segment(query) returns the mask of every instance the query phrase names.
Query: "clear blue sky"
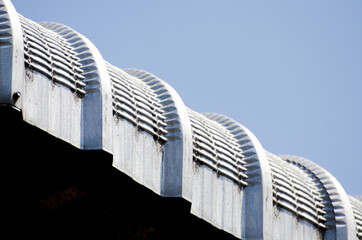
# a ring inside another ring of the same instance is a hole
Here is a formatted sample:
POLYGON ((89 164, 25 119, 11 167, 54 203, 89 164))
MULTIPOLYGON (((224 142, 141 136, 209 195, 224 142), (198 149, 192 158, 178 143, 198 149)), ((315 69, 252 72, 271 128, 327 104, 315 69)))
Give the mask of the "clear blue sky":
POLYGON ((121 68, 139 68, 157 75, 176 89, 188 107, 199 112, 217 112, 233 118, 251 130, 257 137, 266 150, 276 154, 291 154, 306 157, 330 171, 341 183, 349 195, 362 195, 362 1, 309 0, 299 1, 218 1, 204 0, 173 1, 143 0, 122 1, 66 0, 60 1, 38 0, 12 0, 15 7, 20 14, 35 21, 52 21, 67 25, 89 38, 96 46, 107 61, 121 68))

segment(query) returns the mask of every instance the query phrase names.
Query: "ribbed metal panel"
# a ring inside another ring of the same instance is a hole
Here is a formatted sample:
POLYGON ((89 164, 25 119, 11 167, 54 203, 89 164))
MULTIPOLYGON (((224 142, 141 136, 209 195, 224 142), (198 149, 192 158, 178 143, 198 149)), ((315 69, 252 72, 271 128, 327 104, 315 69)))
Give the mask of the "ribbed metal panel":
POLYGON ((362 202, 353 197, 348 197, 343 188, 331 174, 310 161, 293 156, 276 156, 264 150, 254 135, 236 121, 218 114, 201 114, 185 107, 175 90, 155 76, 142 70, 130 69, 123 70, 105 62, 96 48, 88 39, 66 26, 55 23, 36 23, 16 13, 14 8, 9 15, 10 1, 0 0, 0 104, 13 104, 23 111, 24 120, 82 149, 103 149, 113 154, 113 166, 162 196, 182 197, 191 202, 191 212, 215 226, 243 239, 358 239, 362 240, 362 202), (12 102, 14 91, 22 96, 18 103, 12 102), (14 64, 14 59, 21 59, 20 64, 14 64), (14 35, 19 35, 18 40, 14 43, 14 35), (18 55, 13 54, 16 45, 18 55))
POLYGON ((191 205, 191 213, 219 228, 234 235, 240 239, 245 233, 243 226, 246 224, 245 219, 245 191, 241 190, 240 186, 230 179, 222 175, 217 175, 215 171, 205 165, 202 164, 194 166, 193 186, 191 205))
POLYGON ((11 25, 8 12, 5 3, 2 1, 0 1, 0 38, 1 48, 5 48, 7 46, 11 46, 12 42, 12 38, 11 25))
POLYGON ((269 160, 272 172, 273 190, 273 199, 276 204, 290 211, 299 217, 301 217, 320 227, 325 228, 325 222, 326 222, 323 199, 317 184, 313 180, 306 170, 292 163, 270 153, 266 153, 269 160))
POLYGON ((362 201, 361 201, 354 197, 350 196, 349 197, 352 207, 356 224, 356 231, 357 239, 362 239, 362 201))
POLYGON ((0 104, 10 104, 19 108, 22 106, 22 99, 20 97, 23 92, 25 69, 24 64, 22 31, 20 22, 18 18, 18 14, 12 4, 9 0, 0 0, 0 104))
MULTIPOLYGON (((167 137, 162 139, 165 141, 170 140, 181 140, 182 136, 179 134, 181 126, 179 114, 175 106, 173 98, 165 87, 165 83, 163 83, 155 76, 142 70, 126 69, 124 71, 130 75, 140 80, 141 81, 132 81, 127 75, 121 76, 123 75, 114 76, 118 78, 114 84, 113 87, 121 90, 119 95, 123 100, 128 101, 134 106, 134 110, 142 115, 144 114, 151 121, 156 125, 149 125, 155 128, 161 127, 162 128, 153 132, 153 134, 157 134, 161 133, 160 135, 167 137), (139 89, 145 90, 145 98, 137 102, 139 96, 137 90, 139 89), (147 107, 144 103, 145 101, 149 103, 147 107), (125 96, 125 89, 129 91, 125 96), (143 112, 143 109, 147 109, 147 112, 143 112), (129 94, 134 92, 134 96, 129 94), (118 81, 119 85, 116 85, 118 81), (151 115, 147 114, 151 112, 151 115)), ((113 77, 115 72, 111 70, 111 74, 113 77)), ((118 90, 114 90, 115 93, 118 90)))
POLYGON ((286 157, 285 155, 281 158, 287 159, 294 162, 299 164, 313 173, 319 180, 325 188, 326 192, 330 199, 332 207, 330 209, 326 204, 326 216, 327 220, 326 225, 328 227, 326 233, 325 232, 326 239, 355 239, 356 234, 356 230, 355 221, 351 205, 348 196, 343 188, 339 182, 327 171, 313 162, 307 159, 301 157, 288 155, 286 157), (334 222, 336 224, 333 226, 334 222), (334 217, 334 221, 332 220, 334 217))
POLYGON ((44 75, 55 83, 63 85, 82 97, 87 93, 84 89, 87 84, 83 82, 84 78, 80 63, 76 53, 67 41, 67 40, 52 31, 48 30, 40 25, 20 15, 19 18, 23 28, 25 62, 26 66, 44 75))
MULTIPOLYGON (((108 72, 105 65, 105 62, 98 50, 88 39, 74 30, 68 27, 58 23, 44 22, 39 24, 40 25, 66 40, 78 60, 77 62, 80 66, 83 78, 82 81, 86 95, 82 97, 82 126, 81 131, 82 141, 81 145, 83 149, 103 149, 110 151, 111 148, 108 139, 111 139, 111 134, 112 126, 111 121, 112 117, 110 107, 108 107, 111 94, 110 89, 110 84, 108 72)), ((76 76, 73 77, 76 81, 76 76)))
POLYGON ((297 218, 294 213, 280 206, 279 208, 278 206, 273 208, 273 219, 271 223, 273 224, 273 233, 271 239, 280 240, 314 240, 331 239, 329 240, 335 239, 334 236, 325 238, 324 229, 318 227, 314 224, 307 220, 303 218, 297 218))
POLYGON ((326 229, 334 229, 335 227, 336 222, 333 207, 332 201, 329 195, 327 190, 321 181, 316 174, 311 171, 312 170, 306 168, 305 166, 300 163, 296 161, 294 156, 283 155, 279 156, 279 157, 285 160, 289 163, 292 164, 300 169, 308 175, 313 181, 316 185, 316 187, 320 193, 321 194, 322 202, 324 206, 323 211, 324 209, 325 213, 323 217, 326 219, 324 224, 326 229))
MULTIPOLYGON (((99 91, 100 85, 100 78, 99 69, 95 60, 94 55, 85 41, 81 35, 72 29, 64 25, 56 23, 44 22, 39 24, 40 25, 56 33, 66 40, 71 48, 71 53, 77 54, 71 58, 77 58, 77 62, 73 61, 71 66, 68 62, 68 67, 74 67, 74 70, 78 71, 82 73, 82 86, 86 93, 94 93, 99 91)), ((73 78, 77 80, 78 75, 74 75, 73 78)))
POLYGON ((258 154, 255 148, 254 144, 251 140, 249 135, 245 131, 241 125, 233 120, 225 116, 219 114, 209 113, 201 113, 205 116, 211 120, 216 121, 228 130, 239 145, 240 151, 239 152, 243 157, 242 161, 245 162, 244 167, 247 168, 246 175, 248 176, 246 179, 247 184, 250 185, 260 184, 261 178, 260 180, 261 173, 258 164, 254 164, 259 161, 257 154, 258 154))
POLYGON ((166 118, 166 135, 167 141, 163 146, 163 155, 162 170, 163 168, 161 183, 162 184, 161 195, 171 197, 181 196, 189 200, 191 199, 191 194, 192 178, 191 174, 192 168, 192 162, 187 160, 192 158, 192 137, 190 121, 187 112, 187 110, 181 98, 173 88, 156 76, 145 71, 136 69, 124 69, 125 72, 137 78, 150 87, 158 99, 166 118))
POLYGON ((167 126, 165 114, 159 99, 153 89, 141 80, 112 65, 107 62, 107 67, 111 82, 112 101, 114 121, 113 134, 113 151, 114 157, 113 166, 130 176, 138 182, 146 186, 158 194, 162 194, 163 190, 162 179, 164 171, 164 145, 168 142, 167 137, 167 126))
POLYGON ((248 177, 246 174, 247 170, 245 166, 246 162, 243 160, 244 156, 240 145, 231 132, 224 127, 216 122, 211 120, 196 112, 189 109, 188 111, 191 122, 193 134, 194 152, 193 158, 195 162, 204 165, 208 167, 217 173, 217 175, 222 175, 230 179, 236 183, 241 187, 244 187, 248 185, 246 181, 248 177))
POLYGON ((10 103, 11 95, 11 82, 12 78, 11 74, 12 64, 12 58, 13 54, 12 47, 12 32, 10 18, 7 7, 3 1, 0 1, 0 60, 0 99, 1 103, 10 103))
MULTIPOLYGON (((243 189, 243 208, 241 209, 242 213, 242 238, 251 239, 271 239, 272 235, 272 225, 271 225, 273 214, 270 210, 272 208, 272 189, 270 169, 265 152, 257 138, 244 126, 229 117, 220 114, 210 113, 203 113, 202 114, 211 120, 215 121, 227 129, 237 141, 242 151, 246 165, 247 171, 246 173, 248 177, 246 181, 249 185, 243 189)), ((230 227, 223 225, 224 229, 230 229, 230 227)), ((236 209, 231 210, 230 212, 241 211, 236 209)), ((226 219, 232 216, 223 215, 226 219)), ((230 232, 239 237, 235 232, 230 232)), ((223 208, 228 212, 227 208, 223 208)))
POLYGON ((107 66, 111 81, 113 113, 117 118, 124 119, 131 123, 138 129, 146 132, 162 143, 167 142, 166 133, 167 135, 166 126, 166 117, 163 116, 164 112, 158 98, 149 86, 122 70, 108 63, 107 66))

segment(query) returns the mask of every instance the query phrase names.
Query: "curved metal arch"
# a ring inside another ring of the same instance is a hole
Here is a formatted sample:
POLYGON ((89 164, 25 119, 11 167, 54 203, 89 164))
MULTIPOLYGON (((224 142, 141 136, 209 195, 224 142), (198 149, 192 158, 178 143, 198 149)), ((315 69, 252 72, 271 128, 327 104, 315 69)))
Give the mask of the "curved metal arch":
POLYGON ((9 104, 21 109, 22 107, 22 98, 18 99, 24 90, 25 67, 24 66, 24 50, 22 30, 18 15, 13 5, 10 0, 0 0, 0 26, 1 28, 0 45, 1 52, 0 57, 0 102, 4 104, 9 104))
POLYGON ((335 219, 336 239, 356 239, 356 229, 352 207, 349 199, 344 189, 337 179, 331 174, 326 170, 315 163, 307 159, 298 156, 286 155, 281 155, 280 157, 286 160, 289 160, 301 165, 312 172, 319 180, 323 185, 325 189, 331 200, 331 205, 332 203, 335 219))
POLYGON ((362 199, 355 196, 349 196, 350 201, 353 211, 355 217, 356 227, 356 231, 357 239, 362 239, 362 199))
POLYGON ((230 131, 238 141, 246 158, 245 159, 248 177, 247 181, 249 186, 244 189, 245 193, 246 206, 245 207, 245 237, 248 239, 260 238, 265 239, 271 239, 272 235, 272 216, 273 212, 272 193, 272 185, 270 167, 264 149, 254 134, 244 126, 231 118, 220 114, 210 113, 201 113, 209 119, 219 123, 230 131))
POLYGON ((111 104, 110 100, 111 98, 110 81, 105 62, 99 51, 89 39, 71 28, 62 24, 49 22, 42 22, 41 25, 46 28, 55 32, 67 40, 71 45, 76 53, 82 66, 83 74, 85 78, 84 82, 87 86, 83 89, 87 92, 82 102, 82 114, 84 115, 82 118, 82 137, 83 141, 81 144, 81 149, 103 149, 109 152, 112 152, 112 144, 111 140, 112 126, 111 122, 112 116, 111 104))
POLYGON ((189 173, 192 167, 192 137, 191 126, 186 107, 177 92, 168 84, 156 76, 146 71, 137 69, 122 69, 132 76, 137 78, 149 86, 154 92, 159 100, 163 110, 165 111, 164 115, 166 118, 167 127, 166 128, 167 132, 166 137, 168 141, 165 143, 163 155, 164 163, 163 170, 161 195, 172 197, 181 196, 187 200, 191 200, 191 192, 192 180, 189 173))

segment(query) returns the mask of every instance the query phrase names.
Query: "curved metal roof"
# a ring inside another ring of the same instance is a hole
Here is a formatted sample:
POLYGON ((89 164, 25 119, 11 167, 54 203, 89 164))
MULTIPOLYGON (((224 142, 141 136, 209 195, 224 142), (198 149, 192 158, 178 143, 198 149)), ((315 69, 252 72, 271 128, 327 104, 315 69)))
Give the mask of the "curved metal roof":
POLYGON ((362 239, 362 202, 356 197, 348 196, 338 181, 327 171, 311 161, 295 156, 277 156, 264 150, 257 138, 246 128, 234 120, 222 115, 210 113, 201 114, 186 107, 175 90, 165 82, 150 73, 135 69, 120 69, 105 61, 97 49, 87 38, 66 26, 56 23, 36 23, 18 14, 9 0, 0 0, 0 103, 21 109, 25 121, 81 149, 102 149, 113 155, 113 166, 161 196, 170 197, 182 197, 191 203, 191 212, 209 223, 242 239, 289 239, 298 237, 308 239, 362 239))

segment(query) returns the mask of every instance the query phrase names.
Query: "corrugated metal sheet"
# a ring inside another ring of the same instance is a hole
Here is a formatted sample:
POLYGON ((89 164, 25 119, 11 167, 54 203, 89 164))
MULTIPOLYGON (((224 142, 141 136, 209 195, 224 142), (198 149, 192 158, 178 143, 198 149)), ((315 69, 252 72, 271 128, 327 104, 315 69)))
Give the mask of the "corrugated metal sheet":
POLYGON ((112 101, 114 119, 113 138, 113 152, 114 158, 113 165, 118 169, 127 174, 138 182, 146 186, 155 192, 161 194, 162 161, 163 157, 163 144, 168 141, 165 136, 167 132, 165 129, 167 125, 159 101, 155 95, 149 87, 138 79, 130 75, 124 71, 115 67, 110 64, 106 64, 111 79, 112 101))
POLYGON ((337 180, 325 170, 308 160, 293 156, 277 156, 265 151, 255 136, 246 128, 230 118, 212 113, 200 114, 186 107, 175 90, 156 76, 142 70, 132 69, 123 70, 105 62, 96 47, 85 37, 66 26, 55 23, 36 23, 17 14, 8 0, 0 0, 0 68, 0 104, 12 104, 23 111, 24 120, 82 149, 102 149, 113 154, 113 166, 162 196, 182 197, 191 202, 191 212, 215 226, 243 239, 362 239, 362 209, 360 201, 347 195, 337 180))
POLYGON ((303 168, 282 159, 281 158, 270 153, 266 153, 269 159, 272 172, 273 184, 273 201, 282 207, 298 216, 303 218, 319 227, 325 228, 325 224, 326 220, 325 216, 324 205, 322 202, 322 195, 318 186, 314 180, 303 168))
MULTIPOLYGON (((291 211, 283 207, 279 206, 274 208, 273 219, 272 221, 273 225, 273 234, 272 239, 293 239, 302 240, 306 239, 311 240, 319 240, 324 239, 325 234, 323 229, 316 226, 316 224, 312 223, 304 218, 299 218, 291 211)), ((336 239, 334 238, 326 238, 329 239, 336 239)))
POLYGON ((362 239, 362 201, 361 201, 354 197, 350 196, 349 197, 352 207, 356 224, 356 233, 357 239, 362 239))
MULTIPOLYGON (((259 239, 257 238, 271 239, 272 233, 272 225, 270 224, 272 221, 272 202, 263 200, 272 198, 272 191, 271 176, 269 166, 264 149, 254 135, 246 128, 231 118, 219 114, 211 113, 203 113, 203 115, 226 128, 233 136, 237 141, 242 151, 244 158, 247 176, 248 187, 243 189, 243 204, 241 224, 242 224, 241 234, 242 238, 259 239)), ((230 215, 230 212, 241 211, 229 207, 224 207, 224 218, 231 222, 231 219, 239 216, 234 214, 230 215)), ((240 230, 231 227, 225 220, 222 228, 240 238, 240 230)), ((225 194, 224 198, 227 198, 227 192, 222 192, 221 190, 220 194, 225 194)))
POLYGON ((18 100, 23 90, 23 82, 25 74, 24 67, 24 55, 22 31, 21 25, 18 16, 18 14, 9 0, 1 0, 0 3, 0 80, 0 104, 11 104, 19 108, 22 108, 22 99, 18 100))
POLYGON ((25 63, 27 67, 44 75, 51 80, 68 88, 81 97, 82 97, 87 93, 84 89, 86 85, 81 67, 82 66, 76 53, 66 39, 34 22, 20 15, 19 18, 23 28, 24 44, 25 63))
POLYGON ((189 115, 191 122, 193 134, 194 152, 193 158, 195 162, 206 166, 214 171, 218 175, 222 175, 230 179, 236 183, 241 187, 245 187, 248 185, 246 181, 248 177, 246 174, 245 162, 241 147, 238 142, 228 130, 221 125, 214 121, 213 121, 198 113, 189 109, 189 115))
POLYGON ((163 170, 161 182, 161 192, 162 196, 182 197, 191 201, 192 191, 192 176, 190 173, 192 170, 192 161, 184 161, 184 159, 192 159, 192 137, 190 121, 188 115, 187 110, 181 98, 173 88, 163 81, 154 75, 142 70, 134 69, 124 69, 124 71, 146 84, 153 90, 161 105, 164 112, 167 133, 166 134, 167 141, 163 146, 163 170))
POLYGON ((119 169, 162 196, 181 196, 190 197, 190 187, 183 188, 183 181, 191 181, 187 173, 188 164, 184 163, 183 159, 188 157, 191 148, 187 147, 191 134, 190 125, 186 116, 186 109, 181 99, 176 92, 164 82, 155 76, 143 71, 134 69, 122 70, 115 67, 107 63, 108 70, 111 78, 113 98, 112 96, 113 113, 115 117, 114 133, 113 137, 114 145, 114 166, 119 169), (130 138, 134 144, 137 140, 137 144, 130 145, 126 148, 119 149, 119 145, 127 145, 130 138), (147 147, 154 145, 152 148, 157 149, 157 153, 147 147), (149 171, 145 176, 145 169, 149 169, 149 171), (136 130, 129 127, 132 124, 136 130), (129 138, 122 138, 126 134, 129 138), (144 146, 136 150, 140 146, 144 146))
POLYGON ((327 171, 313 162, 309 160, 296 156, 292 156, 288 155, 286 156, 282 156, 282 158, 287 159, 294 162, 299 164, 313 173, 319 180, 323 185, 326 191, 326 194, 330 197, 331 208, 326 207, 326 216, 328 219, 328 227, 325 234, 326 239, 355 239, 356 233, 356 229, 352 207, 348 196, 339 182, 327 171), (333 227, 333 223, 335 224, 333 227))
POLYGON ((4 2, 0 2, 0 47, 1 51, 0 58, 0 79, 3 81, 0 81, 0 97, 1 103, 10 103, 11 95, 11 86, 12 78, 11 74, 13 55, 12 32, 10 18, 7 8, 4 2))
MULTIPOLYGON (((41 26, 52 31, 59 37, 59 36, 66 40, 72 50, 76 54, 75 57, 80 65, 80 70, 84 77, 82 81, 83 87, 82 89, 86 95, 82 97, 82 104, 81 141, 81 149, 101 149, 103 148, 108 150, 106 144, 103 143, 104 135, 106 139, 111 135, 106 134, 110 131, 104 131, 108 128, 111 129, 109 121, 106 120, 107 112, 106 104, 102 104, 109 94, 110 88, 105 88, 104 86, 109 84, 109 78, 108 73, 105 68, 105 63, 99 52, 90 41, 80 34, 69 27, 56 23, 42 22, 41 26), (103 81, 105 84, 101 85, 103 81)), ((76 86, 81 82, 77 80, 77 76, 74 76, 76 86)), ((79 95, 77 88, 74 94, 79 95)))
POLYGON ((155 93, 144 83, 137 78, 133 77, 124 71, 110 64, 107 64, 108 71, 111 78, 111 82, 113 97, 112 101, 113 109, 113 113, 117 118, 124 119, 131 123, 138 129, 146 132, 162 143, 167 142, 167 138, 165 136, 167 133, 164 112, 155 93))
POLYGON ((97 63, 104 64, 104 60, 100 58, 96 59, 87 42, 75 31, 59 24, 45 23, 41 25, 33 22, 19 15, 23 28, 26 75, 24 105, 24 119, 29 122, 83 149, 102 149, 102 95, 100 91, 100 85, 101 79, 105 80, 108 76, 102 78, 97 63), (65 89, 72 90, 67 93, 65 89))

